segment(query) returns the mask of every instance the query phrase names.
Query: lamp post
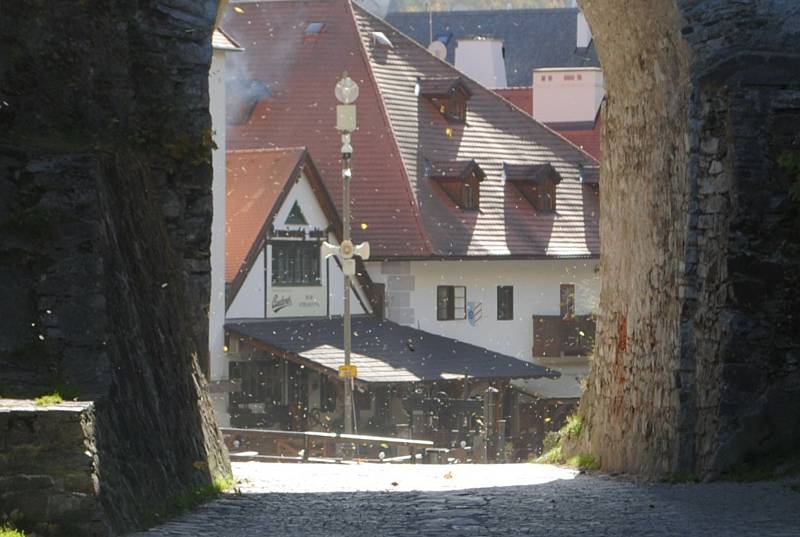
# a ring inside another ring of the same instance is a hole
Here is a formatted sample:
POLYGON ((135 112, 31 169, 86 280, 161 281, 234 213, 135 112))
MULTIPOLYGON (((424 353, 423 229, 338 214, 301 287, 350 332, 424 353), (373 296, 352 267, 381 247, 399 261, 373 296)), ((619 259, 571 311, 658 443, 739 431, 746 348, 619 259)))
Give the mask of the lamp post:
POLYGON ((357 368, 351 364, 351 305, 350 294, 352 277, 355 273, 355 255, 365 260, 369 258, 369 246, 367 242, 357 245, 352 244, 350 233, 350 181, 352 177, 351 162, 353 149, 351 143, 351 135, 356 129, 356 108, 354 104, 359 94, 359 87, 345 72, 335 87, 335 96, 341 104, 337 105, 337 129, 341 134, 342 145, 343 211, 342 209, 343 239, 341 245, 336 246, 324 241, 321 254, 325 258, 334 255, 340 259, 344 276, 344 309, 343 322, 344 344, 344 365, 339 367, 339 376, 344 380, 344 429, 346 434, 353 434, 354 428, 353 382, 357 375, 357 368))

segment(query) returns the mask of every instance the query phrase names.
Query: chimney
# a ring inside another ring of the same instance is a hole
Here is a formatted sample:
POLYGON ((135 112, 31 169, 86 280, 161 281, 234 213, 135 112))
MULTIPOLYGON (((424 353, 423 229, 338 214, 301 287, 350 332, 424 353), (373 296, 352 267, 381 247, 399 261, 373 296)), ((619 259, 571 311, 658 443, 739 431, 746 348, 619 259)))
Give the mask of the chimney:
POLYGON ((604 96, 602 68, 545 68, 533 70, 533 117, 537 120, 544 123, 563 123, 582 122, 593 123, 598 112, 604 96))
POLYGON ((507 83, 505 63, 505 55, 502 40, 480 37, 458 39, 455 54, 455 67, 459 70, 485 87, 492 89, 502 89, 507 87, 507 83))
POLYGON ((576 47, 580 49, 588 47, 592 40, 591 32, 587 21, 583 13, 579 9, 577 16, 576 47))

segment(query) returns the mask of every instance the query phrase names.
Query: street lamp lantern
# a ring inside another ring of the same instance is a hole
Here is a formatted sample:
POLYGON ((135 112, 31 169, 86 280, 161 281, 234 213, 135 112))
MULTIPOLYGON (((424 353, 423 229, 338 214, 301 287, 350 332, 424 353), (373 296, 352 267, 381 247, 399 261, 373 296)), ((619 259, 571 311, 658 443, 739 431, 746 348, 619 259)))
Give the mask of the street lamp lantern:
POLYGON ((333 255, 340 259, 344 278, 344 311, 343 322, 344 344, 344 365, 339 367, 340 375, 344 383, 344 428, 346 434, 352 434, 354 430, 354 419, 355 413, 353 397, 353 383, 357 373, 356 367, 351 364, 351 301, 350 296, 351 280, 355 273, 355 256, 361 257, 364 261, 369 258, 370 248, 367 242, 355 246, 351 240, 350 225, 350 183, 352 176, 351 162, 353 150, 351 135, 357 128, 355 103, 359 93, 358 85, 345 72, 335 87, 335 96, 341 104, 337 105, 336 129, 341 133, 342 176, 343 182, 343 208, 342 213, 343 235, 341 244, 337 246, 324 241, 320 250, 323 259, 333 255))
POLYGON ((349 77, 345 71, 341 79, 336 84, 334 92, 337 99, 342 105, 350 105, 356 102, 359 95, 359 85, 349 77))
POLYGON ((337 82, 334 92, 337 99, 341 104, 337 105, 337 129, 342 135, 342 154, 348 156, 352 153, 352 149, 346 152, 345 147, 350 145, 350 134, 355 131, 357 126, 356 119, 356 108, 354 104, 358 97, 359 93, 359 85, 354 81, 344 72, 342 78, 337 82))

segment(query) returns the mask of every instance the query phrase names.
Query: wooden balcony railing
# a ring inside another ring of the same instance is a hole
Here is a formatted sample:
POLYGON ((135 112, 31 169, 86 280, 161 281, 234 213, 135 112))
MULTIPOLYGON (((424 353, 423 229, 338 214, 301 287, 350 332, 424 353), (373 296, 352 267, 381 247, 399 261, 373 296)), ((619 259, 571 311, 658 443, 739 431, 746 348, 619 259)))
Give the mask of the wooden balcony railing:
POLYGON ((545 316, 533 315, 533 357, 584 356, 590 354, 593 348, 595 339, 595 321, 593 316, 589 315, 575 316, 568 318, 563 318, 559 316, 545 316))

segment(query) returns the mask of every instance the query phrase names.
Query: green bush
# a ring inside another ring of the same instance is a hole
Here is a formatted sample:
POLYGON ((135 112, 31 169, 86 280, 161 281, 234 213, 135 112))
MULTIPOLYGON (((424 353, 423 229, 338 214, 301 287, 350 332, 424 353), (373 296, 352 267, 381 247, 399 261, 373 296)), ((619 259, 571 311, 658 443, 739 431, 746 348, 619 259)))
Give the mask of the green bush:
POLYGON ((59 392, 55 392, 51 394, 43 395, 35 399, 35 404, 38 406, 48 406, 55 405, 59 404, 63 402, 63 399, 59 392))
POLYGON ((25 537, 25 533, 23 531, 15 529, 9 526, 0 526, 0 537, 25 537))
POLYGON ((567 459, 563 449, 564 443, 570 439, 575 439, 579 437, 582 431, 582 420, 576 413, 567 418, 563 427, 557 431, 553 431, 546 434, 543 443, 543 454, 532 462, 543 464, 559 464, 571 466, 583 470, 595 470, 600 468, 599 462, 590 454, 581 453, 574 457, 567 459))
POLYGON ((577 468, 580 470, 596 470, 600 468, 599 462, 591 454, 581 453, 576 456, 571 458, 567 461, 567 465, 577 468))

